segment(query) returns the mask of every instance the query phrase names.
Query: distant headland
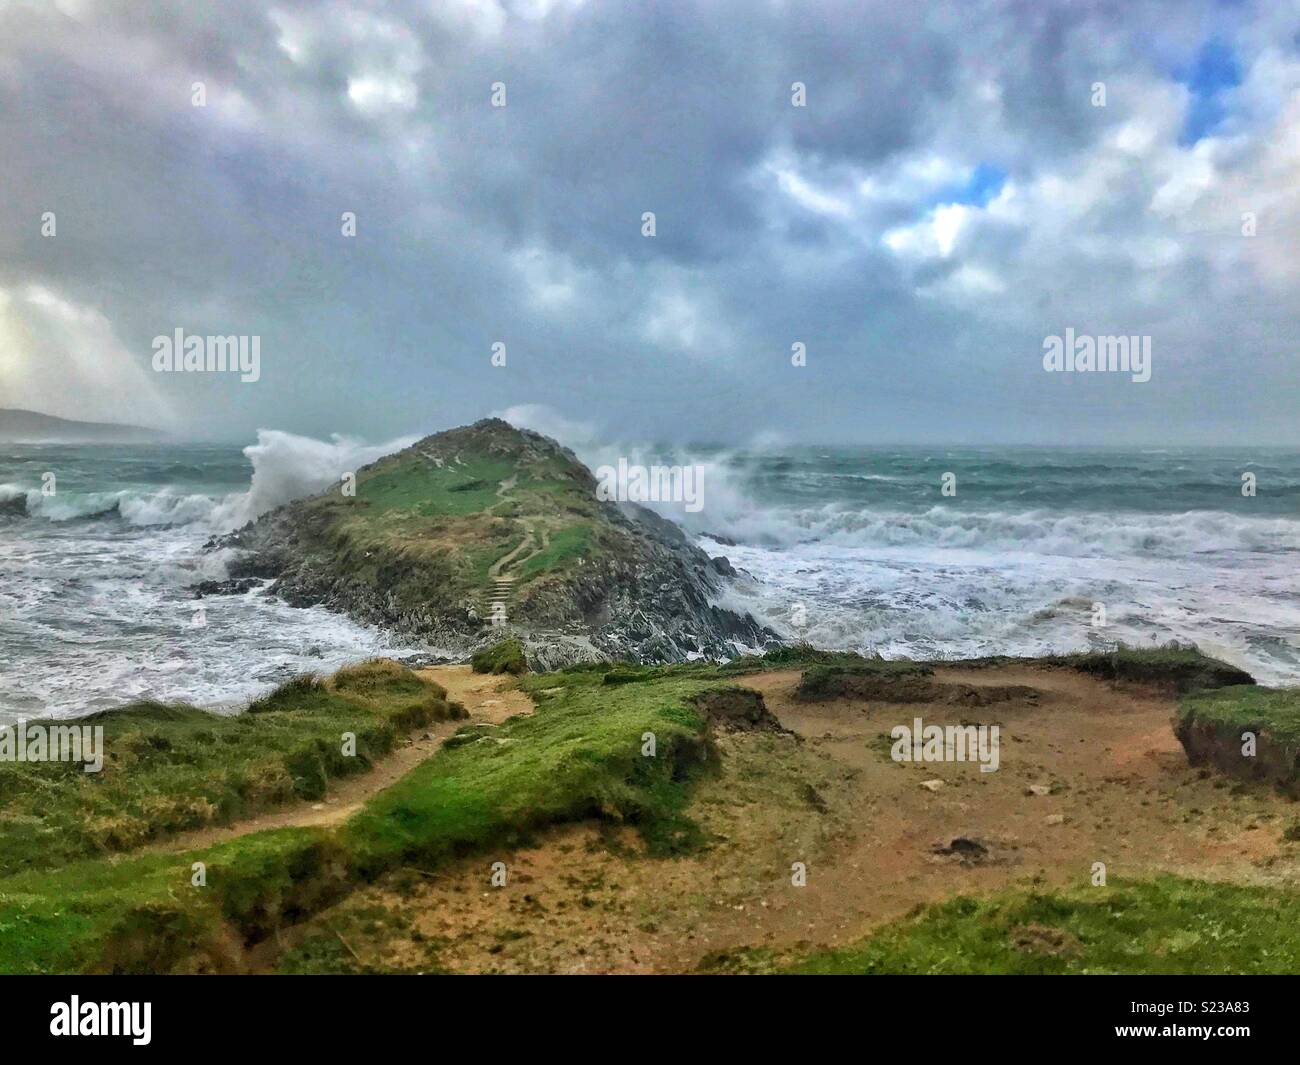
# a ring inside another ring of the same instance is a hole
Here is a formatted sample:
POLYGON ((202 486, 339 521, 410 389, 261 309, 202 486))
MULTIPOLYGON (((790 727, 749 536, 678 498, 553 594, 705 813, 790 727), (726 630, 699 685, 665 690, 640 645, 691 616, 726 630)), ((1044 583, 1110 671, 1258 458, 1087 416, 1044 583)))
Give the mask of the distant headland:
POLYGON ((142 443, 158 442, 167 438, 167 434, 155 429, 132 425, 88 422, 66 419, 29 410, 0 408, 0 442, 21 443, 45 443, 50 442, 73 443, 101 442, 142 443))

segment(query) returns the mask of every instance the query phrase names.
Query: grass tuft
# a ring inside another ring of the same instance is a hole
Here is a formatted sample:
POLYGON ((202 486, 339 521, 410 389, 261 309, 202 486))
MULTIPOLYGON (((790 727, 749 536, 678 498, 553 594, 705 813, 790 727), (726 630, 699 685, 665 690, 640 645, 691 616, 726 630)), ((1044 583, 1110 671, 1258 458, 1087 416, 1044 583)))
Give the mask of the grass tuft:
POLYGON ((471 668, 476 673, 521 675, 529 671, 522 644, 516 639, 506 639, 475 653, 471 659, 471 668))

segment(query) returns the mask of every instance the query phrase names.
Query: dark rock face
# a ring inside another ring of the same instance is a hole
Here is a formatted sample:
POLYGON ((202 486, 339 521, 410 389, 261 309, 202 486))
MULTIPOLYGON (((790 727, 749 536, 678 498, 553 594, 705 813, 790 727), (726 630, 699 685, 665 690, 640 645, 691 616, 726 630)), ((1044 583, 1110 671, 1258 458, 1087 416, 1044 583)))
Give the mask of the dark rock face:
POLYGON ((258 578, 252 577, 234 578, 219 581, 213 580, 204 580, 193 586, 192 590, 196 599, 200 599, 210 596, 235 595, 244 594, 258 587, 261 582, 258 578))
POLYGON ((232 568, 231 578, 274 578, 271 592, 293 605, 322 605, 422 642, 464 654, 509 636, 522 640, 529 660, 544 668, 603 658, 623 658, 649 663, 680 661, 695 655, 719 659, 776 642, 776 636, 752 619, 713 605, 736 571, 705 554, 672 522, 638 505, 598 501, 595 479, 572 452, 543 436, 491 419, 435 435, 357 472, 356 499, 345 499, 337 489, 281 507, 217 543, 245 551, 232 568), (503 625, 491 626, 491 596, 508 602, 503 625), (397 505, 392 502, 394 482, 403 486, 397 505))

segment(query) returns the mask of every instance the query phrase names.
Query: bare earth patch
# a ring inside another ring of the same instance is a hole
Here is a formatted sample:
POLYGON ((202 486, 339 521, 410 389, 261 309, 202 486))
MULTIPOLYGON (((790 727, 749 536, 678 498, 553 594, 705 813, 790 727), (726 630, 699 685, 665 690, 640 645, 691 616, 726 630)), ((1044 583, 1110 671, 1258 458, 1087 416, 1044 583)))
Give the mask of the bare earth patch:
MULTIPOLYGON (((934 680, 941 685, 1027 690, 1024 696, 977 705, 940 695, 934 702, 893 704, 851 698, 811 704, 794 699, 799 672, 782 670, 744 678, 789 732, 719 732, 722 771, 698 784, 690 811, 710 841, 700 853, 672 860, 645 857, 635 832, 587 824, 556 828, 527 850, 465 859, 436 876, 389 878, 344 905, 398 911, 414 933, 389 931, 352 946, 366 964, 413 970, 431 966, 461 972, 693 972, 710 953, 764 946, 778 953, 843 945, 922 903, 1032 880, 1047 886, 1086 881, 1094 862, 1104 862, 1110 876, 1166 871, 1213 879, 1274 883, 1295 877, 1298 849, 1280 838, 1295 805, 1263 788, 1242 788, 1190 768, 1170 727, 1173 704, 1168 696, 1132 687, 1123 690, 1067 670, 1011 666, 985 669, 936 668, 934 680), (972 763, 895 764, 889 757, 888 732, 918 717, 928 724, 999 724, 1002 766, 988 774, 972 763), (504 889, 490 886, 490 866, 505 861, 510 876, 504 889), (791 886, 794 862, 807 866, 807 887, 791 886)), ((497 678, 468 677, 457 686, 439 669, 433 675, 478 718, 497 678)), ((1043 949, 1070 949, 1068 944, 1044 943, 1043 949)))

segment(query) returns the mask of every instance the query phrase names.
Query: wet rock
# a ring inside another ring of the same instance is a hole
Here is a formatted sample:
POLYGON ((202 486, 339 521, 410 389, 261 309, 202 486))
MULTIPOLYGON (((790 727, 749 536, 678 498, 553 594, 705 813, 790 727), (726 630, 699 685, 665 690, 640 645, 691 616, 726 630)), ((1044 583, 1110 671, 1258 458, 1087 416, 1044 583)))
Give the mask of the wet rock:
POLYGON ((263 582, 254 576, 221 580, 205 580, 191 587, 194 598, 201 599, 210 596, 231 595, 244 594, 256 588, 263 582))

